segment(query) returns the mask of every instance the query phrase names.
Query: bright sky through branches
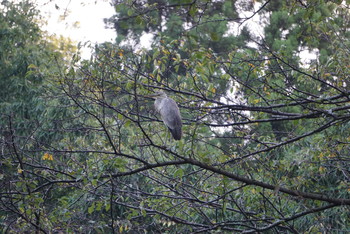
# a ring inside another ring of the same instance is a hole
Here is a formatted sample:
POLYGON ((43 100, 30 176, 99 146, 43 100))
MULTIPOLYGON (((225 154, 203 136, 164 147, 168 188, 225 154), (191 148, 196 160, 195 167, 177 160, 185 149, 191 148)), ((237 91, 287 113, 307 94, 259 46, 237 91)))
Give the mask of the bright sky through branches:
MULTIPOLYGON (((58 36, 62 35, 62 36, 71 38, 74 42, 82 42, 101 43, 107 41, 113 42, 116 36, 115 30, 111 29, 106 29, 103 19, 111 17, 115 12, 109 0, 101 0, 97 1, 93 0, 62 0, 58 1, 52 0, 36 0, 37 5, 41 12, 47 22, 43 30, 47 30, 50 35, 54 34, 58 36)), ((81 51, 83 58, 88 58, 90 55, 90 50, 86 48, 81 51)))

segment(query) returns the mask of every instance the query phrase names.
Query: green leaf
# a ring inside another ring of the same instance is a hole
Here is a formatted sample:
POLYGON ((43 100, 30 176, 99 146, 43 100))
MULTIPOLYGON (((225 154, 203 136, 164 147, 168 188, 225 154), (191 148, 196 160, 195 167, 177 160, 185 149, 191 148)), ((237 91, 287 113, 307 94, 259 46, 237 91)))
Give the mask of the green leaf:
POLYGON ((183 177, 184 173, 183 169, 179 168, 175 171, 174 176, 174 177, 181 178, 183 177))
POLYGON ((108 203, 110 202, 106 203, 105 208, 106 211, 109 211, 111 207, 110 203, 108 203))
POLYGON ((128 16, 132 16, 134 13, 135 12, 131 9, 128 9, 127 14, 128 16))
POLYGON ((103 203, 100 201, 99 200, 96 204, 96 211, 101 211, 103 203))
POLYGON ((95 208, 95 203, 92 203, 90 207, 88 209, 88 213, 90 214, 94 212, 95 208))

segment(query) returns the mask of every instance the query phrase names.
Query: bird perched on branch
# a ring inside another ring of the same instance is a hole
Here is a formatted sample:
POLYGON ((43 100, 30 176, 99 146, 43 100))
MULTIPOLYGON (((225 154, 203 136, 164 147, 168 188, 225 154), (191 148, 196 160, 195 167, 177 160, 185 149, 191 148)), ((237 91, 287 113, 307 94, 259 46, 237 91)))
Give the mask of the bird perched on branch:
POLYGON ((182 121, 180 112, 178 106, 174 100, 168 97, 167 96, 163 91, 159 91, 147 96, 150 97, 156 100, 155 101, 154 105, 157 112, 160 113, 162 119, 164 123, 168 128, 172 135, 175 140, 180 140, 182 135, 182 121))

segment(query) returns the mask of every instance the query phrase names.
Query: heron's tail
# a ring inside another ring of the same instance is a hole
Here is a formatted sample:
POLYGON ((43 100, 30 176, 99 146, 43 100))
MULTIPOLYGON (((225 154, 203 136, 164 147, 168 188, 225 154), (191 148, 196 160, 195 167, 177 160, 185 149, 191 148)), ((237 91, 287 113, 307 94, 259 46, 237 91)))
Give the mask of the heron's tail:
POLYGON ((181 127, 177 127, 173 129, 169 128, 170 131, 172 135, 175 140, 180 140, 182 135, 182 132, 181 127))

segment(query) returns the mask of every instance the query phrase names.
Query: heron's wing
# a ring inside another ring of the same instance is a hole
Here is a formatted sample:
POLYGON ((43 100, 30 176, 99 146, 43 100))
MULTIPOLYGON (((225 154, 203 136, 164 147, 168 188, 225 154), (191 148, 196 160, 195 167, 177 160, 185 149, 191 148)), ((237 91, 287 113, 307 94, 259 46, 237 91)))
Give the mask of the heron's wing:
POLYGON ((169 98, 165 98, 162 102, 162 107, 161 105, 160 113, 164 123, 169 129, 173 136, 175 140, 177 140, 181 139, 182 131, 182 124, 181 115, 178 107, 176 103, 173 99, 169 98))

